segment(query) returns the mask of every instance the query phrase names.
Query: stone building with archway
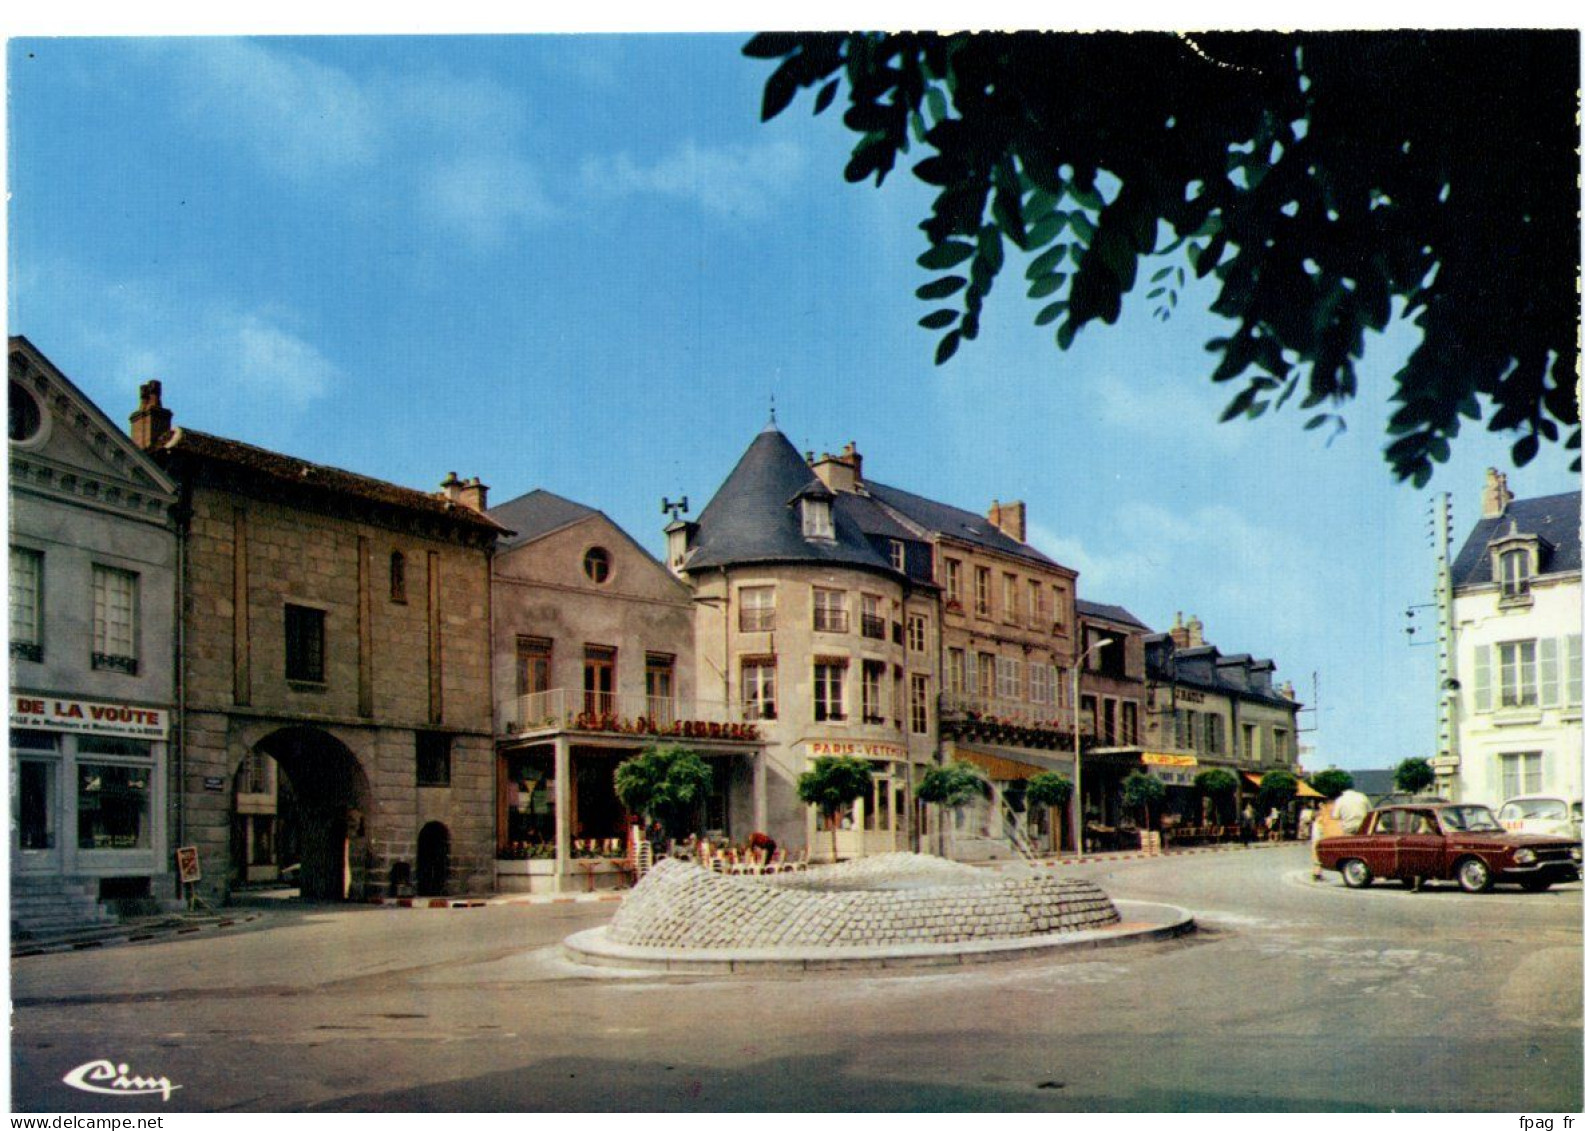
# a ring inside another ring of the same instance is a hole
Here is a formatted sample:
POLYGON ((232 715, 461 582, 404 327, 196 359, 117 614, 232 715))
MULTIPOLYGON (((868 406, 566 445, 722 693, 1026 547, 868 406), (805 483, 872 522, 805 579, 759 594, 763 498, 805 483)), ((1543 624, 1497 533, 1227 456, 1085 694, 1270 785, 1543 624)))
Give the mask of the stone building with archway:
POLYGON ((148 382, 130 422, 133 439, 177 484, 181 558, 177 575, 179 695, 173 740, 179 841, 198 848, 205 898, 222 900, 259 860, 296 865, 304 897, 351 900, 423 884, 438 893, 487 890, 493 882, 494 834, 489 572, 499 524, 484 514, 486 487, 451 475, 433 495, 174 425, 158 382, 148 382), (278 855, 287 843, 295 860, 278 855))

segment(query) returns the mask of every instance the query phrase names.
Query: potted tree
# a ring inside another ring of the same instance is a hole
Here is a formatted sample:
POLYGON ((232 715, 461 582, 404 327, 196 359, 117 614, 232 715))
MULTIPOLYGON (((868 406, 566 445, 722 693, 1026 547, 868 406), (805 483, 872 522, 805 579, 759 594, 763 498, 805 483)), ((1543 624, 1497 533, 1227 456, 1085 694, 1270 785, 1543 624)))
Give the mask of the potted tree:
MULTIPOLYGON (((932 767, 925 772, 915 793, 920 800, 949 811, 960 809, 975 798, 988 796, 989 784, 977 768, 967 762, 955 761, 947 765, 932 767)), ((938 853, 946 856, 945 839, 945 821, 938 842, 938 853)))
MULTIPOLYGON (((1158 806, 1165 797, 1166 789, 1165 785, 1158 777, 1136 770, 1122 781, 1123 802, 1126 806, 1140 808, 1144 815, 1143 831, 1148 833, 1152 828, 1151 805, 1158 806)), ((1144 832, 1140 843, 1144 845, 1144 832)))
POLYGON ((1225 819, 1228 799, 1234 795, 1238 786, 1238 780, 1231 771, 1220 768, 1212 768, 1200 772, 1194 779, 1194 786, 1210 801, 1215 825, 1225 825, 1233 823, 1225 819))
POLYGON ((1067 827, 1067 806, 1073 791, 1073 783, 1062 774, 1048 770, 1029 779, 1026 794, 1030 803, 1043 805, 1058 814, 1052 828, 1053 848, 1060 848, 1062 829, 1067 827))
POLYGON ((1289 804, 1297 794, 1298 780, 1294 774, 1284 770, 1274 770, 1263 775, 1257 797, 1257 803, 1260 810, 1267 812, 1274 810, 1278 813, 1278 823, 1272 832, 1280 835, 1283 817, 1289 804))
POLYGON ((707 763, 694 751, 677 745, 667 744, 646 747, 635 757, 621 763, 615 771, 614 787, 618 798, 629 811, 660 823, 668 840, 674 840, 686 832, 712 787, 713 775, 707 763))
POLYGON ((1429 789, 1435 780, 1435 773, 1426 758, 1408 758, 1401 762, 1394 772, 1395 786, 1399 791, 1410 794, 1417 794, 1429 789))
POLYGON ((840 812, 871 792, 872 768, 868 760, 846 756, 821 756, 814 758, 809 769, 798 777, 797 788, 799 799, 806 804, 815 806, 826 820, 831 831, 833 864, 838 860, 837 826, 840 812))

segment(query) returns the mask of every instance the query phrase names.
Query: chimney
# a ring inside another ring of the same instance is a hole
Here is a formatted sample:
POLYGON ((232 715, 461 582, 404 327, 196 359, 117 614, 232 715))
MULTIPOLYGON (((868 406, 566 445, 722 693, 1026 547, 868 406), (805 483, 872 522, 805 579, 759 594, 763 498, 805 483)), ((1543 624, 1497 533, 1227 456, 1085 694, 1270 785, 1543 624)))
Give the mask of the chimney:
POLYGON ((1169 631, 1169 635, 1177 649, 1189 647, 1188 639, 1188 633, 1183 621, 1183 613, 1179 610, 1175 615, 1174 623, 1169 631))
POLYGON ((1204 646, 1203 623, 1197 616, 1191 615, 1185 627, 1188 647, 1195 648, 1204 646))
POLYGON ((1282 696, 1291 701, 1295 699, 1295 690, 1291 681, 1286 681, 1280 685, 1279 690, 1282 696))
POLYGON ((1482 497, 1482 518, 1500 518, 1505 514, 1507 505, 1512 502, 1514 497, 1507 487, 1506 475, 1493 468, 1488 468, 1486 482, 1482 497))
POLYGON ((450 471, 442 482, 439 496, 454 504, 460 503, 464 483, 458 477, 455 471, 450 471))
POLYGON ((457 499, 463 506, 481 514, 487 509, 486 502, 488 487, 482 483, 479 477, 476 476, 460 484, 457 499))
POLYGON ((150 450, 172 430, 173 413, 163 406, 161 398, 161 383, 157 380, 150 380, 139 387, 139 407, 130 417, 132 441, 142 450, 150 450))
POLYGON ((1026 505, 1019 500, 1004 505, 994 500, 987 514, 988 521, 1010 537, 1021 543, 1025 542, 1026 522, 1026 505))
POLYGON ((837 455, 826 453, 817 461, 811 459, 812 468, 825 486, 834 492, 853 492, 862 478, 862 457, 853 442, 846 445, 841 453, 837 455))

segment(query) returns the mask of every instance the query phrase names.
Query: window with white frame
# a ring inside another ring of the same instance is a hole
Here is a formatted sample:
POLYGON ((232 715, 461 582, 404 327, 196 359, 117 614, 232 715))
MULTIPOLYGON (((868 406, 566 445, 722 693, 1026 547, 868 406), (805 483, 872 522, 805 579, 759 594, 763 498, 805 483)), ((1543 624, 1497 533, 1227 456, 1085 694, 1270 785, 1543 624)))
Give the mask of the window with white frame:
POLYGON ((1007 623, 1018 623, 1017 577, 1013 574, 1008 573, 1003 575, 1002 610, 1002 619, 1007 623))
POLYGON ((847 664, 846 659, 822 659, 814 663, 814 687, 813 708, 815 721, 841 721, 846 719, 844 686, 847 664))
POLYGON ((1577 634, 1564 638, 1565 690, 1565 704, 1570 707, 1580 707, 1582 703, 1582 658, 1581 654, 1582 636, 1577 634))
POLYGON ((1504 754, 1500 755, 1503 789, 1503 799, 1529 794, 1539 793, 1543 789, 1542 762, 1542 752, 1536 751, 1504 754))
POLYGON ((966 653, 962 648, 947 648, 947 667, 948 689, 951 693, 961 695, 967 690, 967 672, 966 653))
POLYGON ((1536 640, 1507 642, 1497 645, 1498 703, 1499 707, 1521 707, 1534 706, 1538 703, 1537 683, 1536 640))
POLYGON ((975 613, 981 616, 990 616, 991 588, 991 570, 987 567, 977 566, 975 570, 975 613))
POLYGON ((813 627, 816 632, 845 633, 848 629, 845 591, 816 588, 813 593, 813 627))
POLYGON ((10 630, 10 654, 14 657, 38 662, 43 660, 42 620, 43 616, 43 553, 12 545, 9 556, 10 630))
POLYGON ((830 499, 804 498, 801 503, 803 535, 807 538, 824 539, 834 539, 834 531, 830 499))
POLYGON ((765 657, 743 660, 741 670, 741 698, 745 720, 776 720, 776 668, 774 658, 765 657))
POLYGON ((890 561, 893 568, 901 572, 905 572, 906 561, 905 546, 902 541, 893 539, 889 544, 890 561))
POLYGON ((952 558, 944 558, 946 597, 949 603, 961 604, 962 596, 962 562, 952 558))
POLYGON ((867 724, 880 724, 884 722, 884 710, 882 700, 882 690, 886 666, 885 662, 874 660, 864 660, 862 666, 861 699, 862 721, 867 724))
POLYGON ((869 594, 861 594, 861 634, 866 638, 884 640, 886 636, 886 621, 883 610, 881 597, 869 594))
POLYGON ((1039 580, 1030 579, 1027 584, 1027 608, 1028 622, 1031 627, 1042 628, 1046 620, 1045 597, 1045 588, 1039 580))
POLYGON ((1289 733, 1286 729, 1273 727, 1272 732, 1273 757, 1276 762, 1283 763, 1289 761, 1289 733))
POLYGON ((92 571, 93 601, 93 629, 92 666, 96 669, 118 671, 128 674, 136 674, 138 666, 137 619, 138 574, 106 566, 94 565, 92 571))
POLYGON ((739 589, 739 630, 745 632, 762 632, 774 630, 775 625, 775 589, 771 586, 749 586, 739 589))
POLYGON ((1022 661, 1011 657, 996 657, 996 696, 1004 700, 1017 700, 1022 698, 1022 661))
POLYGON ((927 734, 929 727, 928 686, 928 676, 913 673, 910 677, 910 731, 915 734, 927 734))
POLYGON ((920 653, 927 651, 928 635, 928 621, 924 616, 911 614, 908 618, 908 628, 907 633, 908 651, 920 653))
POLYGON ((1571 635, 1478 646, 1474 651, 1473 707, 1476 712, 1533 707, 1578 707, 1581 700, 1580 635, 1571 635))
POLYGON ((996 656, 991 653, 979 652, 972 657, 975 661, 975 672, 974 685, 976 693, 984 699, 994 698, 996 682, 996 656))
POLYGON ((1523 547, 1504 551, 1498 555, 1498 563, 1502 596, 1506 598, 1517 597, 1527 594, 1530 588, 1531 552, 1528 548, 1523 547))

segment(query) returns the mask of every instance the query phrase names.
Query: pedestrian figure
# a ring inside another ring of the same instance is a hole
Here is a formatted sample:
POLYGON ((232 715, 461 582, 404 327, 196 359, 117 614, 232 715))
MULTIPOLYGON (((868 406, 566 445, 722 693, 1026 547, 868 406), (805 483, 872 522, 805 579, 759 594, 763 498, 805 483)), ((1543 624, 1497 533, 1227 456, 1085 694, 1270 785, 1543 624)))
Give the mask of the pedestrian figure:
POLYGON ((1353 835, 1357 833, 1371 807, 1368 797, 1359 791, 1350 789, 1340 794, 1332 806, 1333 816, 1340 822, 1340 830, 1343 835, 1353 835))

